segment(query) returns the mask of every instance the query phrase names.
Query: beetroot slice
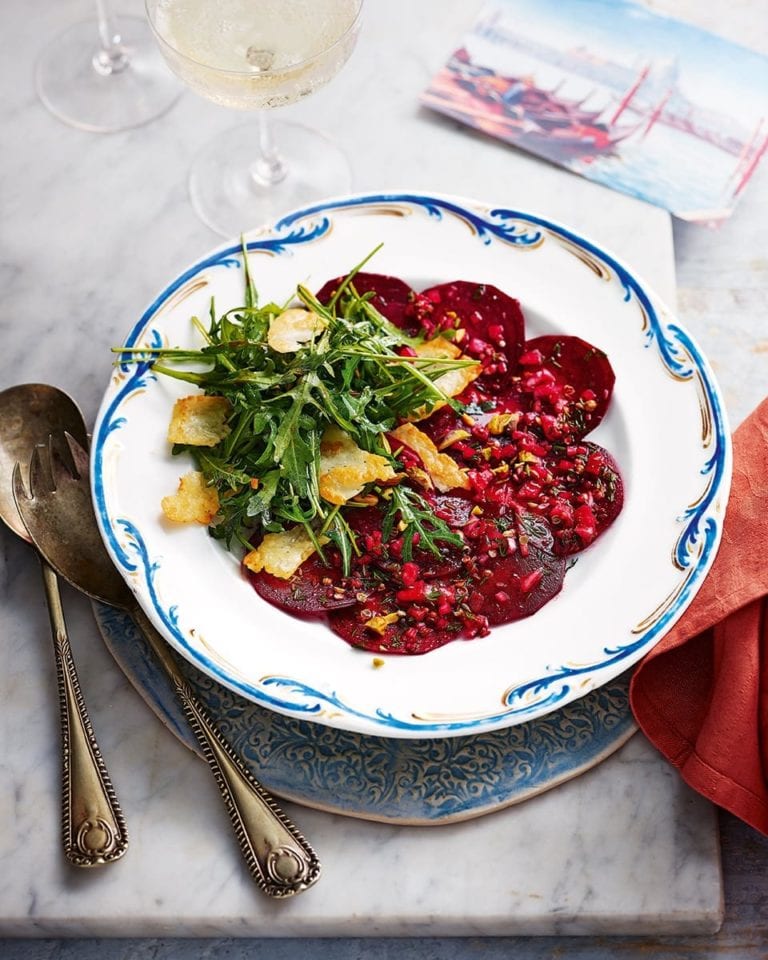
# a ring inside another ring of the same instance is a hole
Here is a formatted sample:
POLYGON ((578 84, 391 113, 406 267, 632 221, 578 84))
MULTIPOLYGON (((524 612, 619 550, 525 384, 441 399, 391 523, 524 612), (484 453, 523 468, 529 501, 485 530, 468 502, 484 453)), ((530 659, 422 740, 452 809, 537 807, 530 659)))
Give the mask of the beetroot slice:
POLYGON ((531 616, 554 597, 562 588, 566 567, 565 559, 532 548, 526 558, 517 553, 503 558, 492 568, 490 577, 476 588, 470 601, 470 607, 475 614, 485 616, 490 626, 498 625, 531 616))
POLYGON ((467 332, 460 345, 467 355, 480 359, 487 371, 483 376, 486 380, 503 382, 507 373, 515 368, 524 340, 524 319, 519 302, 492 285, 465 281, 456 281, 438 285, 421 292, 410 312, 418 312, 423 327, 430 334, 435 330, 453 329, 457 324, 467 332))
POLYGON ((292 577, 283 580, 264 571, 256 573, 244 567, 244 572, 257 593, 265 600, 281 609, 296 614, 309 617, 324 616, 328 611, 353 606, 356 602, 356 593, 351 588, 344 586, 339 569, 334 564, 326 566, 316 554, 305 561, 292 577), (330 577, 332 584, 323 583, 330 577))
POLYGON ((335 611, 329 614, 329 624, 332 630, 354 647, 376 653, 415 655, 423 654, 440 647, 455 639, 458 633, 445 630, 438 630, 426 624, 422 624, 416 636, 403 619, 387 625, 381 632, 375 631, 365 625, 371 621, 371 616, 363 616, 363 611, 374 616, 380 616, 395 610, 394 602, 388 602, 374 594, 367 599, 364 607, 360 605, 350 609, 335 611))
MULTIPOLYGON (((358 537, 364 537, 372 535, 381 530, 384 513, 379 505, 362 507, 347 507, 343 515, 351 528, 358 537)), ((366 548, 364 543, 358 542, 359 549, 364 552, 366 548)))
POLYGON ((470 519, 475 505, 473 501, 467 497, 454 494, 433 494, 430 499, 435 515, 450 527, 455 528, 462 528, 470 519))
POLYGON ((556 595, 562 588, 567 565, 564 557, 556 556, 552 551, 552 536, 546 523, 530 515, 525 515, 520 519, 521 542, 515 552, 499 559, 490 568, 490 575, 477 585, 473 586, 468 605, 475 615, 485 616, 491 626, 501 624, 528 617, 537 611, 556 595))
MULTIPOLYGON (((414 291, 401 279, 380 274, 360 272, 353 279, 352 284, 359 295, 374 292, 371 302, 384 317, 401 329, 409 324, 405 317, 406 308, 415 296, 414 291)), ((321 303, 327 304, 345 278, 339 277, 325 283, 316 294, 321 303)))
POLYGON ((553 531, 555 552, 563 556, 579 552, 592 544, 613 522, 622 510, 624 499, 623 482, 615 460, 607 450, 597 444, 588 441, 579 444, 573 458, 564 455, 552 460, 551 467, 568 486, 573 495, 573 503, 564 509, 550 509, 550 521, 553 531))
MULTIPOLYGON (((443 546, 439 547, 440 551, 439 555, 417 548, 413 550, 411 561, 419 566, 419 576, 426 581, 449 577, 459 572, 462 568, 462 552, 455 549, 443 546)), ((395 582, 399 581, 403 561, 400 559, 391 558, 374 561, 374 565, 379 569, 387 573, 395 582)))
POLYGON ((463 467, 488 466, 496 466, 501 462, 508 459, 512 452, 509 446, 511 435, 516 428, 519 418, 514 416, 510 419, 507 414, 521 414, 526 405, 514 387, 505 395, 486 400, 486 395, 474 386, 456 399, 466 404, 463 414, 459 415, 451 407, 443 407, 418 424, 419 428, 430 437, 440 451, 450 456, 463 467), (495 451, 489 454, 489 448, 495 451))
MULTIPOLYGON (((612 394, 615 378, 611 364, 604 352, 578 337, 548 335, 527 341, 520 358, 523 390, 527 390, 544 414, 555 414, 554 405, 564 397, 568 402, 566 410, 556 416, 563 430, 562 437, 568 439, 579 439, 595 428, 605 416, 612 394)), ((550 439, 557 439, 557 424, 553 424, 550 439)))
MULTIPOLYGON (((358 537, 357 546, 366 563, 384 572, 395 584, 395 590, 400 579, 400 571, 403 563, 402 550, 402 539, 399 539, 397 530, 393 531, 388 541, 382 542, 380 536, 384 513, 380 507, 376 506, 347 513, 348 523, 358 537)), ((438 541, 439 556, 429 550, 421 549, 417 544, 412 550, 412 561, 419 566, 421 577, 426 580, 449 576, 459 571, 462 566, 462 551, 449 545, 442 544, 438 541)))

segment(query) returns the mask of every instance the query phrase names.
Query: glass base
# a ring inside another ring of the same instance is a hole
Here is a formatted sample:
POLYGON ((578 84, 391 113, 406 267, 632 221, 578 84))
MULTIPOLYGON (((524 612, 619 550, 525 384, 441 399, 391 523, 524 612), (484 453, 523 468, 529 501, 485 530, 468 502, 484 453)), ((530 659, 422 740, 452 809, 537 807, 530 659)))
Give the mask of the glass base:
POLYGON ((236 240, 241 233, 270 222, 293 209, 329 196, 349 192, 352 180, 350 166, 345 154, 322 133, 295 123, 279 121, 270 124, 275 145, 287 167, 286 177, 276 184, 265 184, 254 169, 260 141, 259 124, 255 122, 229 130, 207 146, 194 160, 189 181, 192 203, 200 219, 221 236, 236 240))
POLYGON ((99 58, 101 44, 96 19, 73 25, 55 38, 42 53, 36 68, 36 83, 39 96, 46 108, 59 119, 75 127, 93 132, 114 132, 139 126, 163 114, 175 103, 183 89, 164 62, 147 22, 142 17, 111 17, 110 25, 121 38, 125 59, 112 64, 106 57, 99 58))

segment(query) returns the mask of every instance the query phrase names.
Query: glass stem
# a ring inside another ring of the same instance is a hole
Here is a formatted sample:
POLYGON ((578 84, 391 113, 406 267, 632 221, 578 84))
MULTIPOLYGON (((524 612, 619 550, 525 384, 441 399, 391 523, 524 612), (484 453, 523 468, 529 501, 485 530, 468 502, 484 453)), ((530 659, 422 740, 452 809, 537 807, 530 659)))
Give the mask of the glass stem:
POLYGON ((267 110, 263 109, 257 111, 259 122, 259 151, 258 156, 251 169, 251 174, 256 182, 262 186, 273 186, 284 180, 288 172, 287 165, 275 146, 271 125, 267 115, 267 110))
POLYGON ((96 0, 99 40, 100 46, 93 58, 93 65, 98 74, 106 76, 122 72, 128 65, 128 56, 121 36, 113 19, 108 0, 96 0))

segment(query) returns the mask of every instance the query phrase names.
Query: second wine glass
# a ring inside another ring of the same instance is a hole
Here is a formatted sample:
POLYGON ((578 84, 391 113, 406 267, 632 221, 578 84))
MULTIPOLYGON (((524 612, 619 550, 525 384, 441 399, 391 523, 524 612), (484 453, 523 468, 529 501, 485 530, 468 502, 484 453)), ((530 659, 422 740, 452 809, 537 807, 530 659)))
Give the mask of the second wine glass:
POLYGON ((270 121, 268 110, 298 101, 331 80, 350 56, 359 30, 362 0, 146 0, 148 16, 161 50, 171 69, 196 93, 229 108, 255 112, 258 120, 225 132, 200 152, 190 171, 190 193, 197 215, 216 232, 229 238, 272 219, 278 214, 326 196, 349 191, 352 176, 346 155, 324 134, 300 124, 270 121))
POLYGON ((35 72, 38 95, 46 108, 55 116, 69 125, 91 132, 106 133, 121 131, 142 125, 164 114, 177 100, 183 89, 176 78, 169 72, 158 51, 144 17, 113 15, 108 0, 96 0, 96 15, 93 19, 73 24, 52 39, 38 59, 35 72))

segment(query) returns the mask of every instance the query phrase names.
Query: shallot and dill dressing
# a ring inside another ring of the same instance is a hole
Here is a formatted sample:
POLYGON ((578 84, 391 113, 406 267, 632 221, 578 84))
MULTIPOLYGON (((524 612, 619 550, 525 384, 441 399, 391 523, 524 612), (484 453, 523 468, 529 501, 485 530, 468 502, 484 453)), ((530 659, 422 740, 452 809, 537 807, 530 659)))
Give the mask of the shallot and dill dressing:
POLYGON ((203 344, 199 349, 135 348, 134 359, 152 362, 154 372, 191 383, 199 392, 175 402, 168 435, 174 454, 190 454, 197 469, 181 477, 178 492, 163 498, 162 511, 173 522, 200 522, 235 551, 245 550, 242 569, 261 598, 294 615, 323 618, 350 645, 377 653, 420 654, 455 640, 487 635, 493 626, 532 615, 559 592, 573 556, 592 544, 622 510, 623 488, 617 465, 607 450, 583 438, 601 422, 611 400, 614 375, 605 353, 573 335, 527 338, 520 303, 494 286, 457 280, 417 292, 399 278, 361 271, 370 256, 346 275, 329 281, 315 293, 300 284, 287 304, 260 303, 244 252, 245 303, 219 315, 212 301, 207 326, 192 318, 203 344))

